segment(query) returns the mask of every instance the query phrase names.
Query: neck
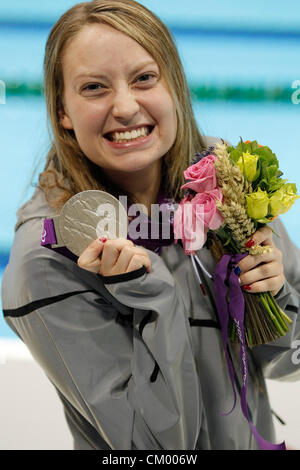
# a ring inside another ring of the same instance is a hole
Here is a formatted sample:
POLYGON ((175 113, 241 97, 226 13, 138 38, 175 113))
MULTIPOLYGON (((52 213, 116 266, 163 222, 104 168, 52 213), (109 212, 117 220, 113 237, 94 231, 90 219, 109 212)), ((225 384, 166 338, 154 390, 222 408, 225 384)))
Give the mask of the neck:
POLYGON ((115 184, 116 184, 127 192, 133 195, 135 201, 146 206, 148 212, 148 216, 151 217, 151 205, 156 203, 161 183, 161 160, 159 160, 149 168, 134 172, 126 173, 121 175, 111 174, 110 172, 109 176, 115 184))

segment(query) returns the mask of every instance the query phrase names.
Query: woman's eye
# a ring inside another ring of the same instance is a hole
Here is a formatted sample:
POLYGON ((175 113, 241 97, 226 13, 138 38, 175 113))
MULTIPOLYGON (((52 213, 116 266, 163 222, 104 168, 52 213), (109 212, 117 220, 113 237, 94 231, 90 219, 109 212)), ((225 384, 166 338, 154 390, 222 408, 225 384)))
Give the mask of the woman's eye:
POLYGON ((97 83, 94 83, 86 85, 83 89, 83 91, 97 91, 103 88, 101 84, 97 83))
POLYGON ((139 77, 138 77, 137 81, 142 83, 144 82, 148 83, 149 82, 153 82, 156 78, 157 77, 152 74, 147 74, 149 73, 145 74, 144 74, 139 77))

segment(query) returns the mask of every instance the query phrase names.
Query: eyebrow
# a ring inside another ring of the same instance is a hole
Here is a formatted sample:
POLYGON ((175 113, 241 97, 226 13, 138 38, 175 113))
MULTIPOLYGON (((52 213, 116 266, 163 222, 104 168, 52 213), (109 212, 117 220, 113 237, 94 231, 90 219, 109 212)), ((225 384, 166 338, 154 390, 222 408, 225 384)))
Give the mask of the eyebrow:
MULTIPOLYGON (((152 66, 154 65, 158 67, 157 63, 156 62, 152 60, 153 61, 150 61, 143 63, 140 64, 131 71, 129 75, 131 77, 138 73, 139 71, 148 66, 152 66)), ((104 79, 106 78, 105 75, 90 73, 81 73, 83 74, 76 75, 72 82, 74 82, 80 79, 85 78, 92 77, 90 78, 104 79)))

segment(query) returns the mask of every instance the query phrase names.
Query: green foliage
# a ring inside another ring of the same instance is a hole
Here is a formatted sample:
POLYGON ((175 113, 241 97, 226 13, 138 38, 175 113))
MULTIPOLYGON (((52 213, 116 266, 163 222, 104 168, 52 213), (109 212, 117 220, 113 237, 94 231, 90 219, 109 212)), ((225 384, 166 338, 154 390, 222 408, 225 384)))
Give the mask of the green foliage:
POLYGON ((239 144, 235 147, 231 146, 227 148, 230 158, 230 162, 235 166, 243 153, 247 153, 259 156, 257 173, 255 179, 252 184, 253 192, 258 188, 270 194, 281 188, 287 181, 281 178, 283 174, 279 169, 279 163, 277 157, 268 146, 260 146, 257 141, 255 141, 244 143, 241 137, 239 144))

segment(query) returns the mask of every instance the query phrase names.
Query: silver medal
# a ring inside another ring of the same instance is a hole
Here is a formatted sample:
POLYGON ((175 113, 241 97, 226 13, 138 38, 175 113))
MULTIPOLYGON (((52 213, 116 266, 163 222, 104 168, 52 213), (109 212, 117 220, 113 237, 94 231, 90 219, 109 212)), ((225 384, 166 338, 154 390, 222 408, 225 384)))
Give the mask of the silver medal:
POLYGON ((128 220, 127 213, 124 207, 115 197, 108 193, 96 190, 88 190, 75 195, 66 202, 59 216, 54 218, 54 222, 58 245, 64 245, 73 253, 79 257, 94 239, 104 237, 108 239, 127 238, 128 226, 128 220))

